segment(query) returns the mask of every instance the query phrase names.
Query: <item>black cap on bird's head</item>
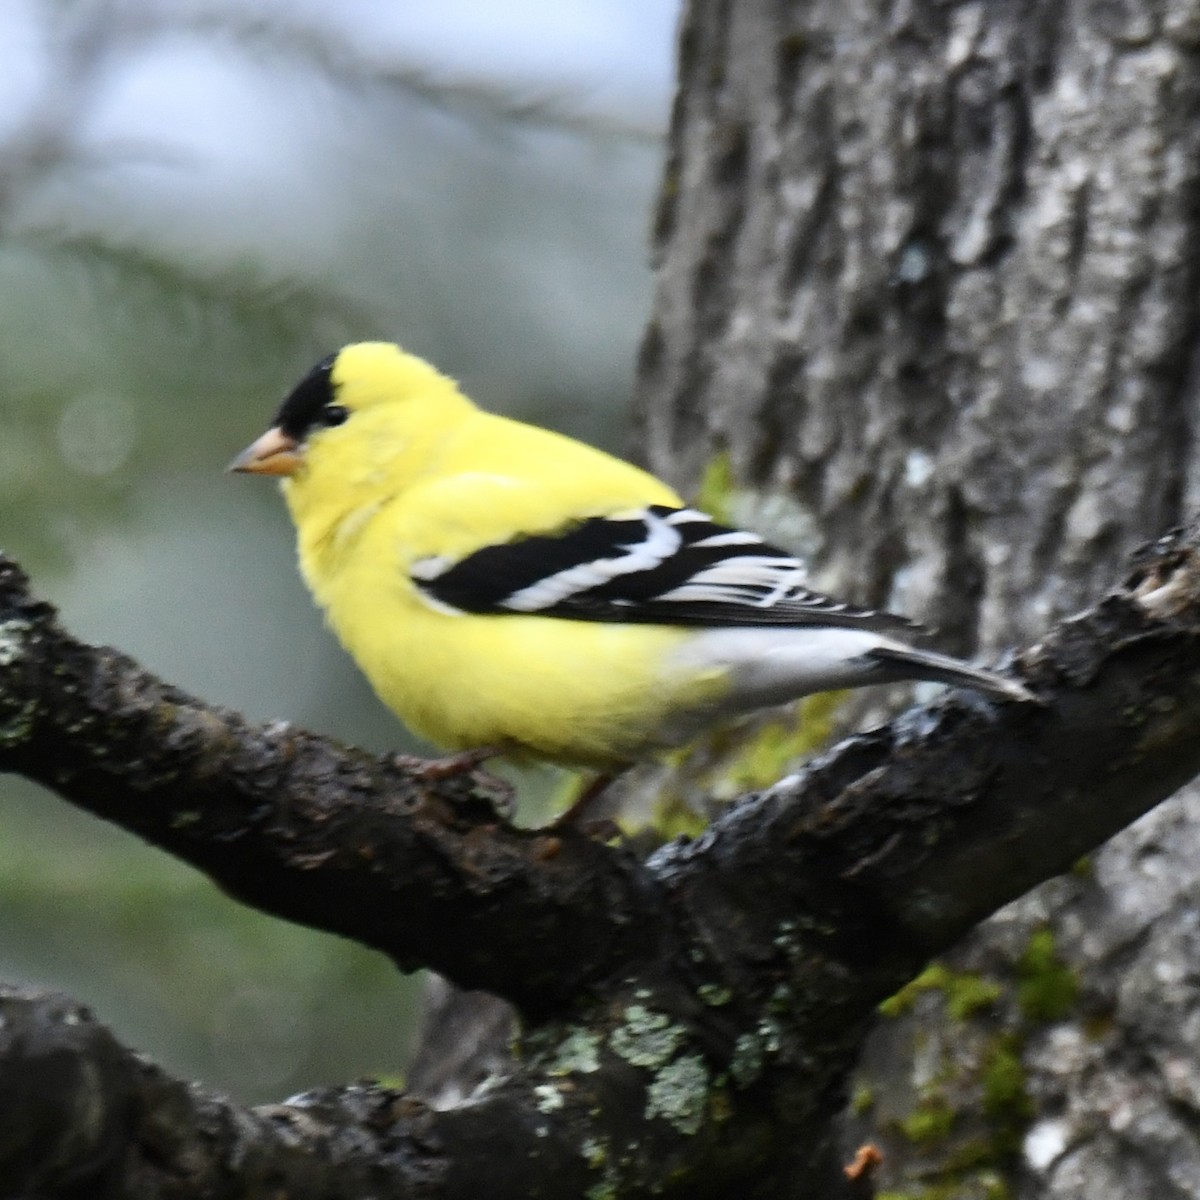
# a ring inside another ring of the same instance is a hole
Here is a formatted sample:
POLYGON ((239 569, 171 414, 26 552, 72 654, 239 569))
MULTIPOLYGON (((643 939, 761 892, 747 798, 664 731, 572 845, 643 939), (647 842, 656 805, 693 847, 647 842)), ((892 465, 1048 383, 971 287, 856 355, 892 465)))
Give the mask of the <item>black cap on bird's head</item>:
POLYGON ((389 414, 387 420, 394 425, 402 408, 411 413, 407 419, 413 426, 422 423, 433 405, 443 421, 455 409, 465 414, 475 408, 458 390, 454 382, 423 360, 392 343, 364 342, 352 344, 321 360, 291 391, 274 415, 270 429, 231 462, 230 471, 286 476, 294 474, 314 448, 309 442, 316 433, 345 423, 352 414, 368 409, 389 414))
POLYGON ((232 461, 229 471, 275 475, 291 475, 303 459, 302 444, 312 429, 342 424, 348 416, 347 409, 335 403, 335 387, 331 376, 337 356, 336 352, 325 357, 307 374, 285 399, 275 414, 270 428, 232 461))
POLYGON ((272 425, 300 442, 314 426, 328 426, 342 423, 346 417, 346 410, 335 404, 335 387, 331 376, 337 356, 336 352, 325 357, 300 381, 282 403, 273 418, 272 425))

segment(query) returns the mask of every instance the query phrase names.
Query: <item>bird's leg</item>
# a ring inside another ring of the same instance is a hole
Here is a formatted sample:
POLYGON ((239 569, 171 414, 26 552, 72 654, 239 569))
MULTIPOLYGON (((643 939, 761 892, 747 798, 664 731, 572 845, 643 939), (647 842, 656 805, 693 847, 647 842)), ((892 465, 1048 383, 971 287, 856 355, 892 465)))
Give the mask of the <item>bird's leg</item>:
POLYGON ((552 822, 548 828, 555 830, 578 830, 590 836, 608 840, 620 836, 620 829, 612 819, 595 814, 596 807, 616 777, 616 772, 600 772, 585 784, 577 797, 567 809, 552 822))
POLYGON ((392 756, 394 765, 425 782, 435 782, 471 773, 487 761, 499 755, 500 751, 495 747, 485 746, 473 748, 438 758, 426 758, 410 754, 396 754, 392 756))
POLYGON ((425 758, 410 754, 394 754, 391 759, 395 765, 421 782, 433 783, 477 772, 497 812, 505 820, 510 820, 515 809, 515 789, 512 784, 488 772, 478 772, 478 767, 503 752, 497 747, 484 745, 437 758, 425 758))

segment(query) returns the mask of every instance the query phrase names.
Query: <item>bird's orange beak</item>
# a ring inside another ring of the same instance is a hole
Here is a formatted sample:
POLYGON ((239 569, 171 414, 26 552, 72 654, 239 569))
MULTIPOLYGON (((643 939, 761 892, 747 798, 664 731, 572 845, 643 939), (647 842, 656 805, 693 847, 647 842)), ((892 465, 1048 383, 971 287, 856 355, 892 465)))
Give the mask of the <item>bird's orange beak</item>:
POLYGON ((232 460, 227 469, 232 472, 249 473, 278 476, 287 476, 293 474, 303 462, 303 451, 298 441, 284 432, 277 426, 268 430, 232 460))

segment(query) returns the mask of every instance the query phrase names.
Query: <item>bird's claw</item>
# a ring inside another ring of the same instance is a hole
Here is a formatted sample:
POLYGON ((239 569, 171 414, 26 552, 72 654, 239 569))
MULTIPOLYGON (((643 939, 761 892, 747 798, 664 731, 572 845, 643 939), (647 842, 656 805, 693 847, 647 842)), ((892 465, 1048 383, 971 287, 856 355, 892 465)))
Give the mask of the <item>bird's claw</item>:
POLYGON ((425 758, 410 754, 394 754, 393 761, 396 766, 423 782, 437 782, 473 772, 485 762, 496 756, 497 752, 493 747, 477 747, 439 758, 425 758))
POLYGON ((477 747, 438 758, 425 758, 410 754, 395 754, 392 758, 393 764, 420 782, 433 783, 472 774, 477 788, 492 805, 498 816, 507 821, 511 819, 515 811, 515 787, 509 782, 479 768, 499 753, 494 747, 477 747))

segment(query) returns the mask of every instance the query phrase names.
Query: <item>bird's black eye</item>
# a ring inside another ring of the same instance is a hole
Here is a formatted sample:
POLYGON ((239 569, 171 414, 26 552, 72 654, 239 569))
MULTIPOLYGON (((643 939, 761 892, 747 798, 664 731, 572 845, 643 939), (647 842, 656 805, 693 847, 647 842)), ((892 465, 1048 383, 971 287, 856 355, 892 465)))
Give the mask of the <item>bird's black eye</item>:
POLYGON ((332 427, 343 424, 349 417, 349 411, 344 405, 325 405, 321 410, 321 419, 324 425, 332 427))

